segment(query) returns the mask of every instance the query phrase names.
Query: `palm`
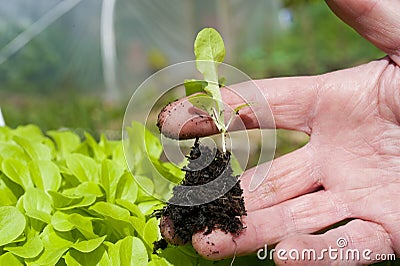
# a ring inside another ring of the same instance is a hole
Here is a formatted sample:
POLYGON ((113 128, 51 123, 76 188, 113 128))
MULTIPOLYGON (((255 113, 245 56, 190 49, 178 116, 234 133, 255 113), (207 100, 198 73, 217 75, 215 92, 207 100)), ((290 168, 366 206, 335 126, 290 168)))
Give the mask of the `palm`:
MULTIPOLYGON (((400 246, 399 227, 400 211, 393 202, 399 202, 400 180, 400 132, 398 106, 395 101, 399 99, 398 89, 400 69, 394 64, 385 59, 358 68, 344 71, 337 76, 333 75, 333 81, 326 81, 320 91, 315 110, 315 116, 312 121, 312 131, 308 149, 313 150, 313 175, 323 187, 330 197, 342 218, 358 218, 367 222, 353 221, 360 226, 355 228, 358 233, 370 229, 370 233, 376 233, 379 239, 374 246, 374 252, 400 252, 400 246)), ((365 238, 360 237, 358 241, 365 241, 371 236, 367 234, 365 238)))
MULTIPOLYGON (((388 59, 382 59, 359 67, 314 77, 287 78, 255 81, 270 103, 277 127, 303 131, 310 135, 310 142, 302 148, 275 160, 270 170, 268 165, 262 165, 246 171, 242 178, 242 183, 248 215, 244 219, 247 229, 235 241, 238 246, 232 245, 232 236, 219 232, 206 236, 199 234, 194 236, 194 245, 202 255, 215 258, 254 252, 266 244, 274 244, 295 235, 315 232, 349 218, 356 219, 346 225, 327 232, 323 236, 325 246, 334 246, 338 237, 347 237, 350 242, 348 247, 355 246, 359 248, 368 247, 376 253, 400 251, 400 236, 394 235, 400 228, 397 222, 400 218, 400 210, 393 204, 386 204, 382 201, 395 202, 398 197, 400 174, 400 146, 399 107, 396 103, 400 69, 388 59), (255 191, 249 192, 249 184, 254 175, 261 175, 266 179, 255 191), (371 236, 374 241, 373 248, 367 245, 371 236), (289 100, 281 95, 288 95, 289 100), (350 228, 353 233, 348 235, 350 228)), ((175 115, 169 118, 161 116, 163 127, 179 124, 183 125, 179 133, 186 137, 209 134, 217 131, 213 123, 201 123, 210 118, 198 117, 194 118, 189 106, 176 102, 170 107, 175 115), (201 126, 193 127, 191 122, 201 126)), ((253 112, 244 108, 239 117, 246 121, 248 127, 269 127, 269 123, 262 123, 267 119, 265 110, 257 110, 253 112)), ((245 94, 247 90, 246 84, 239 84, 221 92, 228 105, 241 105, 241 98, 237 94, 245 94)))

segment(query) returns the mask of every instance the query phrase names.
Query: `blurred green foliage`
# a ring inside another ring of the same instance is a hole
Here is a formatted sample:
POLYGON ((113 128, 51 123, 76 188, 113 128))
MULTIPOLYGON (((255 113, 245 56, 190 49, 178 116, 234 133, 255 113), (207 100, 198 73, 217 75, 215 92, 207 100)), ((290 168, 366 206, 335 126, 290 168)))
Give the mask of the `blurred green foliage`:
POLYGON ((63 91, 65 92, 52 93, 45 96, 31 93, 22 94, 0 93, 0 105, 6 124, 13 128, 22 125, 32 123, 37 125, 44 131, 63 128, 67 128, 82 136, 85 131, 89 132, 97 138, 102 133, 106 134, 109 139, 121 139, 122 121, 125 109, 126 103, 117 104, 106 102, 100 99, 95 95, 84 94, 82 95, 72 91, 63 91))
POLYGON ((254 78, 277 76, 306 75, 324 73, 330 71, 358 65, 384 56, 384 53, 379 50, 360 36, 351 28, 338 19, 323 1, 291 1, 287 0, 285 13, 292 17, 285 17, 293 22, 287 23, 287 29, 281 31, 276 37, 269 40, 265 44, 264 49, 249 51, 241 55, 239 62, 239 67, 254 78))

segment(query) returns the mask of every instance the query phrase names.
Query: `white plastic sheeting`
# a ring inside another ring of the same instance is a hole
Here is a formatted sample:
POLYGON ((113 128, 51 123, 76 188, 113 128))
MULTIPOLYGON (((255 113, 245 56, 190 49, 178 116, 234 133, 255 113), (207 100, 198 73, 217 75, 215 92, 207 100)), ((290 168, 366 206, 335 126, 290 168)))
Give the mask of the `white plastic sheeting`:
POLYGON ((242 55, 266 45, 268 41, 279 29, 279 14, 280 1, 252 0, 171 0, 167 1, 153 0, 0 0, 0 90, 49 92, 47 91, 75 89, 79 91, 91 91, 104 95, 111 100, 125 99, 125 95, 130 95, 137 86, 151 74, 167 65, 193 59, 193 42, 197 32, 203 27, 210 26, 221 32, 227 47, 227 63, 238 64, 242 55))
POLYGON ((3 126, 7 125, 5 123, 5 122, 4 118, 2 114, 1 107, 0 110, 0 127, 3 126))

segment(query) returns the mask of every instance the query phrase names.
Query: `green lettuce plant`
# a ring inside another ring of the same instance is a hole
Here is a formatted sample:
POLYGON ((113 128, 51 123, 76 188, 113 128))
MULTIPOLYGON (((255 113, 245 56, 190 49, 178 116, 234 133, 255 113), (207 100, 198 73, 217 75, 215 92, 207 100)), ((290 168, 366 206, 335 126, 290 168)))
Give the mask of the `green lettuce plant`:
MULTIPOLYGON (((103 135, 98 143, 89 134, 85 134, 85 140, 81 141, 79 136, 70 131, 50 131, 44 134, 37 127, 30 125, 11 129, 6 127, 0 128, 0 265, 54 265, 58 264, 77 265, 147 265, 170 264, 163 258, 152 254, 152 243, 159 237, 158 222, 149 216, 155 208, 161 206, 162 202, 145 193, 137 184, 133 176, 127 169, 121 141, 108 141, 103 135)), ((140 130, 140 124, 134 123, 132 129, 140 130)), ((158 143, 150 144, 159 147, 158 143)))
MULTIPOLYGON (((131 173, 126 164, 121 141, 109 141, 103 135, 98 142, 88 133, 83 140, 72 131, 49 131, 44 133, 33 124, 16 128, 0 127, 0 265, 152 265, 215 265, 197 255, 191 246, 179 247, 169 246, 158 254, 153 254, 153 242, 160 238, 158 221, 151 215, 154 209, 158 209, 165 204, 150 195, 155 185, 149 177, 153 174, 153 167, 138 168, 131 173), (146 192, 137 184, 136 177, 146 180, 146 192)), ((151 153, 152 161, 157 163, 157 167, 164 175, 173 177, 177 180, 181 179, 180 170, 171 164, 160 160, 162 149, 159 139, 138 123, 134 122, 128 131, 131 138, 139 144, 146 138, 146 145, 134 145, 134 165, 141 165, 147 152, 151 153), (139 134, 144 131, 145 136, 139 134)), ((230 260, 223 260, 216 265, 229 265, 230 260)), ((243 258, 243 262, 256 261, 253 257, 243 258)))

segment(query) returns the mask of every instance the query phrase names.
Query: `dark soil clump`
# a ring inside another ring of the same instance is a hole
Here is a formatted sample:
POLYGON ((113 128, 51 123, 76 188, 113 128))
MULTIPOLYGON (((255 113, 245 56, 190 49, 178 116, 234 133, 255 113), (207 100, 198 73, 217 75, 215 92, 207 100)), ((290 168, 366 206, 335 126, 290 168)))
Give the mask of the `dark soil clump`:
MULTIPOLYGON (((241 216, 246 215, 244 200, 242 196, 243 191, 240 186, 240 182, 238 176, 234 176, 230 163, 230 152, 223 153, 217 149, 213 150, 206 146, 200 145, 197 138, 196 141, 190 152, 188 166, 182 169, 186 174, 184 179, 181 185, 186 186, 204 185, 214 180, 218 181, 217 184, 213 184, 199 192, 196 192, 196 197, 206 197, 211 193, 223 191, 224 186, 228 186, 233 187, 220 197, 210 202, 203 204, 191 206, 183 206, 171 204, 171 202, 179 202, 180 199, 185 197, 187 192, 181 191, 182 186, 176 186, 174 189, 174 194, 167 205, 162 209, 155 212, 155 216, 158 218, 168 219, 173 228, 171 237, 171 231, 168 232, 166 241, 177 245, 177 241, 172 241, 168 238, 179 239, 179 244, 184 244, 190 242, 193 234, 197 232, 205 230, 204 234, 209 234, 215 229, 220 229, 226 233, 239 234, 244 228, 241 220, 241 216), (205 168, 200 165, 204 164, 204 160, 210 162, 205 168), (196 160, 202 155, 201 160, 196 160)), ((155 241, 154 251, 164 245, 165 240, 155 241)), ((167 235, 163 233, 163 219, 160 226, 163 237, 167 235)))

